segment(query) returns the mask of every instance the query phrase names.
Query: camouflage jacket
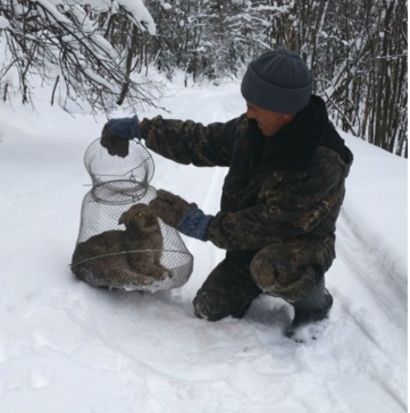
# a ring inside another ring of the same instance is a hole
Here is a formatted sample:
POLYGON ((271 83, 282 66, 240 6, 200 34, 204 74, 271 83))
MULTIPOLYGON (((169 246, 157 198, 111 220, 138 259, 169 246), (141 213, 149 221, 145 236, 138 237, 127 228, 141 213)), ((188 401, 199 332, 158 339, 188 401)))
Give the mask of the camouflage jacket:
POLYGON ((225 123, 212 123, 207 126, 191 121, 167 120, 159 116, 152 119, 144 119, 141 123, 141 131, 147 147, 167 158, 183 164, 192 164, 198 166, 219 166, 230 167, 224 183, 220 211, 210 222, 208 229, 208 239, 220 248, 233 251, 238 250, 256 251, 271 243, 296 237, 325 237, 334 246, 335 223, 345 194, 345 180, 352 162, 353 156, 328 119, 324 101, 313 95, 307 107, 297 114, 293 120, 272 137, 263 136, 255 122, 247 119, 244 115, 225 123))

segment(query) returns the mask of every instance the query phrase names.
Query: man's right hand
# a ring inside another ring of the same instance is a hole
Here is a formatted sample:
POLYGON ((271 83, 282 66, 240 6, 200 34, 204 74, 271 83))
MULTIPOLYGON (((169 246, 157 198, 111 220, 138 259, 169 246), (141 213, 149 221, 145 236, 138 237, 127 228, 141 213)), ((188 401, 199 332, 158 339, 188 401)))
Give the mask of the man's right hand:
POLYGON ((122 118, 112 119, 107 122, 103 128, 100 142, 103 147, 107 148, 110 155, 117 155, 121 157, 126 157, 129 152, 129 140, 135 138, 141 139, 141 135, 139 127, 139 121, 137 115, 132 118, 122 118))

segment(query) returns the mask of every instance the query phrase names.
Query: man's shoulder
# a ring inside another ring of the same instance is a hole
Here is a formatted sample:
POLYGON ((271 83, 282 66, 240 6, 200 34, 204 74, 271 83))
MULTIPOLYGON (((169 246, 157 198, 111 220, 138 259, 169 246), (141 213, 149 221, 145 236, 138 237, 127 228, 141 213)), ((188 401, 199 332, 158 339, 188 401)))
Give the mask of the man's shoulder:
POLYGON ((325 146, 319 146, 316 150, 309 168, 310 174, 315 175, 325 175, 329 177, 341 174, 346 174, 346 172, 350 166, 342 159, 341 155, 332 149, 325 146))
POLYGON ((329 121, 326 126, 324 135, 319 147, 322 156, 327 156, 331 158, 335 158, 335 154, 340 158, 338 159, 347 166, 350 167, 353 161, 353 155, 349 148, 346 145, 345 141, 338 132, 333 124, 329 121))
MULTIPOLYGON (((315 187, 322 186, 331 186, 334 182, 344 178, 347 174, 349 169, 349 165, 346 165, 338 154, 332 150, 323 146, 319 146, 314 153, 312 158, 308 165, 302 169, 290 169, 282 172, 280 181, 284 186, 297 187, 302 191, 306 190, 308 191, 311 186, 315 187)), ((271 179, 278 181, 278 177, 273 174, 271 179)))

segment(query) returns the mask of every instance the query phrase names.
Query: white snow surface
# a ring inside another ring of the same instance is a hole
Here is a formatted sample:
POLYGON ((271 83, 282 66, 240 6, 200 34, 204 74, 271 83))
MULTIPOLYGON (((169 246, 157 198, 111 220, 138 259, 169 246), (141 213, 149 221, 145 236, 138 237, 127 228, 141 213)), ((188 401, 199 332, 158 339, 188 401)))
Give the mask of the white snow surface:
POLYGON ((4 17, 5 16, 0 16, 0 30, 9 28, 10 26, 9 20, 4 17))
MULTIPOLYGON (((0 201, 0 256, 2 285, 0 297, 0 413, 54 413, 213 412, 350 413, 363 412, 390 413, 407 412, 407 161, 345 134, 345 138, 356 159, 348 179, 346 200, 338 223, 337 240, 337 258, 327 275, 327 284, 334 297, 334 306, 326 329, 319 340, 297 345, 282 333, 293 315, 290 306, 280 299, 262 296, 256 300, 246 316, 240 320, 230 318, 214 323, 195 318, 191 302, 197 290, 224 253, 211 244, 184 238, 195 259, 193 276, 182 288, 151 294, 94 289, 74 278, 68 267, 78 234, 81 202, 91 183, 82 162, 85 149, 99 134, 106 118, 83 115, 71 116, 57 107, 51 108, 39 88, 37 109, 0 104, 0 174, 3 194, 0 201)), ((224 121, 241 114, 245 107, 237 82, 183 89, 177 81, 168 86, 162 103, 171 111, 168 117, 189 118, 206 123, 217 120, 224 121)), ((210 213, 217 212, 225 169, 182 166, 155 155, 156 171, 152 185, 177 193, 210 213)), ((139 111, 140 117, 157 115, 158 111, 148 109, 139 111)), ((115 116, 131 115, 118 111, 115 116)))

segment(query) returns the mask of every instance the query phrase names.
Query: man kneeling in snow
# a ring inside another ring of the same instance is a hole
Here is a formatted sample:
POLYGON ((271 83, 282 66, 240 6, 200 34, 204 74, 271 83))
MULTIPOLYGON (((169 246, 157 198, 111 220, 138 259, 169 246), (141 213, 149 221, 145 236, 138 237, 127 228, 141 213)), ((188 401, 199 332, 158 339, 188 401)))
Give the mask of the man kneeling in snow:
POLYGON ((225 123, 213 123, 206 126, 192 121, 168 120, 159 116, 139 122, 137 117, 110 120, 104 127, 101 142, 112 154, 127 155, 128 139, 135 137, 144 139, 147 147, 165 157, 183 164, 230 167, 223 188, 220 211, 215 216, 207 215, 195 205, 167 191, 160 190, 156 199, 150 204, 162 220, 187 235, 204 241, 208 240, 226 251, 226 257, 210 274, 193 301, 196 316, 215 322, 227 316, 242 317, 259 294, 263 293, 282 298, 295 307, 295 318, 285 333, 290 337, 294 336, 302 326, 327 318, 333 302, 332 296, 325 287, 324 276, 335 257, 335 224, 344 198, 345 182, 353 157, 329 120, 323 99, 311 94, 312 78, 309 70, 297 54, 286 49, 280 48, 264 54, 250 63, 240 88, 248 106, 244 115, 225 123))

